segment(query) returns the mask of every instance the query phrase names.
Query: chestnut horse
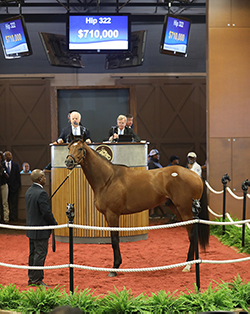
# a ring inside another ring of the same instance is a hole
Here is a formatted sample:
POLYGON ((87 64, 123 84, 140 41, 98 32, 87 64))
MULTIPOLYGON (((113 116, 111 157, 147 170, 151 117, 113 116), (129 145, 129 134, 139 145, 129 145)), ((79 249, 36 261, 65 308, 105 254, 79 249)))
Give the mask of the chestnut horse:
MULTIPOLYGON (((119 216, 129 214, 140 212, 157 206, 167 201, 167 204, 181 222, 193 219, 192 210, 193 199, 200 199, 205 189, 202 179, 197 174, 190 170, 180 166, 165 167, 157 169, 136 171, 126 166, 113 164, 89 147, 83 140, 76 139, 68 145, 69 154, 66 158, 65 163, 68 169, 72 169, 79 164, 80 164, 87 179, 94 192, 95 204, 96 208, 104 215, 109 227, 119 227, 119 216)), ((119 245, 119 231, 111 231, 111 240, 114 257, 113 269, 117 269, 121 265, 122 261, 119 245)), ((199 224, 199 241, 203 249, 208 244, 209 236, 209 226, 204 224, 199 224)), ((194 247, 193 224, 186 225, 190 243, 187 259, 189 261, 194 259, 194 247)), ((204 219, 208 219, 208 213, 207 209, 206 198, 204 204, 201 204, 201 211, 199 217, 204 219)), ((109 272, 110 277, 116 276, 117 272, 109 272)))

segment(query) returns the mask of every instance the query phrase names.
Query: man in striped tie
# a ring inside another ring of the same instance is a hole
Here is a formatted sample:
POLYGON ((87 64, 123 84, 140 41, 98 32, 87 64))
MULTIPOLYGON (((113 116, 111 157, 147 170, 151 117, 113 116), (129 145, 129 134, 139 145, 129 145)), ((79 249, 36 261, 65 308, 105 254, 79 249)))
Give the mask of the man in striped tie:
POLYGON ((18 220, 18 192, 21 185, 20 173, 20 169, 18 164, 12 161, 12 154, 10 151, 6 151, 4 154, 6 168, 9 175, 9 177, 7 180, 7 182, 9 190, 8 200, 10 213, 9 220, 15 222, 18 220))

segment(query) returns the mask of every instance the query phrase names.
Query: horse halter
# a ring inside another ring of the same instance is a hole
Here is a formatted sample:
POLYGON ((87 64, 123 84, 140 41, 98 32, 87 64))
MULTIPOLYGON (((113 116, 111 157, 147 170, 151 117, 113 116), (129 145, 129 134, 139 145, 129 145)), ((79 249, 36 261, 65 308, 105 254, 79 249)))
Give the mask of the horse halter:
MULTIPOLYGON (((67 167, 67 161, 68 157, 71 157, 73 161, 73 164, 71 168, 72 169, 81 163, 81 161, 85 159, 86 155, 86 149, 83 150, 83 155, 79 161, 77 163, 73 155, 70 154, 66 156, 66 160, 65 161, 67 167)), ((69 166, 68 168, 70 168, 69 166)))

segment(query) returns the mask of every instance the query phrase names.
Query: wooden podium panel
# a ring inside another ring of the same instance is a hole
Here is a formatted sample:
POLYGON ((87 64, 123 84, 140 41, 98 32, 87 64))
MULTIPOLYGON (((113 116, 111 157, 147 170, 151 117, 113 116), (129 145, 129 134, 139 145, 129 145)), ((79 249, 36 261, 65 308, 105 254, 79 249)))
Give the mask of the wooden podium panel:
MULTIPOLYGON (((66 213, 66 208, 68 202, 74 204, 75 213, 74 224, 90 226, 107 227, 107 224, 104 215, 99 212, 95 207, 94 202, 94 194, 80 166, 77 166, 72 172, 66 168, 64 162, 68 152, 67 145, 52 145, 51 150, 52 161, 51 178, 52 194, 69 174, 68 178, 58 191, 52 198, 52 210, 58 224, 64 224, 69 222, 66 213)), ((102 154, 106 154, 106 157, 111 159, 113 164, 124 164, 138 171, 147 168, 147 144, 139 143, 123 144, 114 143, 110 144, 94 144, 88 145, 93 149, 98 151, 102 154)), ((73 228, 74 243, 110 243, 110 232, 101 230, 90 230, 73 228)), ((139 227, 148 226, 149 219, 147 210, 140 213, 120 216, 120 227, 139 227)), ((137 241, 143 239, 147 239, 148 234, 147 231, 120 231, 120 242, 137 241)), ((68 242, 68 228, 55 229, 56 240, 62 242, 68 242)))

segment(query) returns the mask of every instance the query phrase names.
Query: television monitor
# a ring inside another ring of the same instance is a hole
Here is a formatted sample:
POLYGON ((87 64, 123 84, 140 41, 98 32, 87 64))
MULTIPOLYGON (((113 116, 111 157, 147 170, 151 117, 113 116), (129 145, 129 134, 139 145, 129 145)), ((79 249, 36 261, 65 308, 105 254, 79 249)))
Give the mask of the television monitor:
POLYGON ((67 20, 67 31, 66 29, 68 44, 68 51, 84 54, 85 53, 121 53, 130 50, 130 35, 131 27, 130 14, 101 14, 97 13, 89 14, 70 14, 69 12, 67 20))
POLYGON ((26 56, 32 55, 32 50, 28 34, 26 27, 25 21, 22 15, 8 18, 1 22, 0 23, 0 36, 1 42, 3 49, 5 58, 8 59, 18 58, 26 56))
POLYGON ((110 54, 106 56, 105 67, 107 69, 113 69, 127 67, 139 66, 143 64, 144 58, 145 49, 147 33, 147 30, 142 30, 140 31, 135 31, 131 33, 131 50, 132 51, 121 54, 110 54))
POLYGON ((133 140, 133 134, 120 134, 118 137, 118 142, 132 142, 133 140))
POLYGON ((187 52, 190 30, 191 22, 188 18, 179 17, 169 14, 165 15, 163 28, 161 41, 160 46, 160 53, 165 54, 177 56, 187 56, 187 52))
POLYGON ((64 35, 55 34, 49 33, 39 32, 39 35, 41 40, 48 60, 50 64, 50 65, 55 66, 72 67, 79 68, 84 68, 84 64, 83 64, 81 56, 78 54, 70 52, 67 49, 67 45, 66 36, 64 35))

